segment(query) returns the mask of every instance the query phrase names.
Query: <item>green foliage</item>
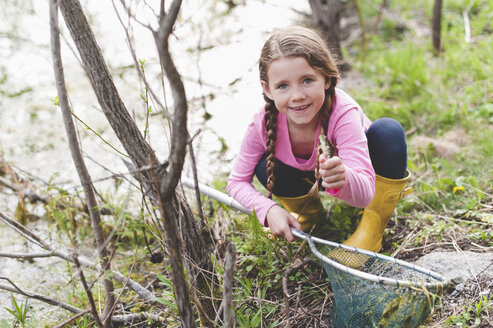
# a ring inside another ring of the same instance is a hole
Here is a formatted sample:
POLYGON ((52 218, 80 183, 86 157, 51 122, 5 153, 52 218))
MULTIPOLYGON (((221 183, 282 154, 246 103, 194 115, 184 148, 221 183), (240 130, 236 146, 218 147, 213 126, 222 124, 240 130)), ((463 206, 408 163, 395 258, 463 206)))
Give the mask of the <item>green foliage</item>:
POLYGON ((321 197, 325 208, 330 208, 328 220, 318 227, 315 233, 319 237, 336 242, 342 242, 348 238, 355 229, 362 215, 362 209, 351 207, 342 201, 329 197, 321 197))
POLYGON ((461 327, 471 328, 480 326, 484 319, 491 318, 491 314, 493 304, 490 297, 481 296, 481 298, 470 306, 464 306, 463 311, 459 314, 450 316, 445 322, 446 327, 454 326, 461 327))
MULTIPOLYGON (((233 291, 234 305, 238 327, 276 327, 282 320, 282 281, 284 273, 296 259, 305 258, 312 255, 307 246, 299 242, 290 243, 282 238, 274 238, 268 229, 261 226, 256 215, 235 217, 235 227, 230 236, 236 247, 238 255, 237 268, 235 275, 235 290, 233 291)), ((322 297, 324 288, 314 288, 311 276, 322 271, 321 265, 315 268, 313 264, 304 266, 297 271, 293 270, 287 277, 288 282, 298 282, 303 294, 310 299, 316 299, 322 297)))
POLYGON ((157 297, 157 301, 162 304, 169 308, 170 310, 176 314, 178 314, 178 309, 174 294, 174 287, 171 280, 167 277, 161 274, 157 275, 157 277, 166 289, 162 290, 161 291, 161 297, 157 297))
MULTIPOLYGON (((12 294, 11 297, 12 303, 14 307, 15 308, 11 309, 5 307, 3 308, 15 317, 17 323, 18 323, 24 328, 28 327, 27 324, 27 318, 29 310, 28 302, 28 298, 26 298, 24 303, 20 304, 18 304, 16 299, 12 294)), ((2 325, 6 324, 2 321, 2 325)))

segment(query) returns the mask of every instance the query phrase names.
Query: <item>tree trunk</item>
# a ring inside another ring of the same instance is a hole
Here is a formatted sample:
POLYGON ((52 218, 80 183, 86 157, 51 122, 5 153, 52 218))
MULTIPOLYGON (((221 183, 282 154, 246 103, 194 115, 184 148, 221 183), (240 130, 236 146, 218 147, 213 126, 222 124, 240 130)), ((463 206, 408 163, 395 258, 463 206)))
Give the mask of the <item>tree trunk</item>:
MULTIPOLYGON (((163 165, 157 171, 157 178, 161 190, 157 190, 151 171, 142 171, 140 181, 155 205, 159 205, 160 200, 164 200, 163 206, 167 220, 175 220, 179 229, 178 234, 172 237, 181 237, 185 254, 185 265, 190 278, 190 283, 200 289, 209 280, 213 280, 213 274, 207 273, 213 268, 210 258, 210 252, 204 239, 199 231, 197 223, 188 205, 180 195, 176 193, 175 188, 180 176, 186 149, 181 144, 187 142, 186 117, 186 102, 184 91, 176 89, 175 83, 171 80, 174 95, 180 95, 180 99, 175 98, 175 109, 173 122, 172 141, 170 156, 168 163, 170 171, 168 175, 163 165)), ((133 163, 138 169, 150 164, 157 165, 159 161, 150 147, 146 142, 128 112, 115 87, 107 66, 78 0, 60 0, 60 7, 68 28, 77 48, 84 66, 100 105, 109 122, 133 163)), ((179 1, 175 0, 171 6, 170 11, 177 5, 179 1)), ((161 18, 166 16, 163 8, 161 18)), ((170 31, 173 25, 167 26, 170 31)))
POLYGON ((340 25, 342 5, 340 0, 309 0, 309 3, 312 10, 312 15, 314 23, 320 31, 335 61, 341 71, 349 70, 349 66, 345 63, 341 49, 340 40, 340 25))
POLYGON ((434 52, 437 56, 442 50, 441 45, 441 20, 442 4, 442 0, 435 0, 434 3, 432 23, 432 40, 434 52))

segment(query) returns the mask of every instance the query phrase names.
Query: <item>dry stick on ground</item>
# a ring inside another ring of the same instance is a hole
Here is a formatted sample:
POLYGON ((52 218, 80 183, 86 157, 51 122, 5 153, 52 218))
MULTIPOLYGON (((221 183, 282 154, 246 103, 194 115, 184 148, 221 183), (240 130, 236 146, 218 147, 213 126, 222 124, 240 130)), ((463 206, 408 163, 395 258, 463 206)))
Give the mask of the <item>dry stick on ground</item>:
POLYGON ((57 306, 74 313, 79 313, 83 311, 83 310, 66 303, 57 300, 44 295, 24 290, 19 287, 7 277, 0 277, 0 279, 8 282, 12 287, 4 285, 0 285, 0 289, 16 293, 24 296, 42 301, 51 305, 57 306))
MULTIPOLYGON (((19 223, 0 212, 0 219, 13 228, 25 238, 50 251, 52 255, 73 263, 74 259, 67 253, 55 250, 49 245, 43 241, 34 233, 19 223)), ((79 314, 82 312, 86 313, 91 311, 90 309, 84 311, 73 306, 47 296, 23 290, 17 287, 9 278, 1 277, 0 278, 9 282, 13 287, 0 285, 0 289, 16 293, 35 299, 42 301, 48 304, 57 306, 74 313, 79 314)), ((109 271, 114 279, 133 290, 146 301, 153 303, 156 301, 156 296, 139 284, 115 271, 109 271)), ((111 317, 112 323, 126 323, 149 318, 155 321, 160 322, 162 318, 152 314, 144 312, 139 314, 115 315, 111 317)), ((81 266, 93 269, 97 269, 98 265, 89 261, 84 259, 80 259, 81 266)))
POLYGON ((225 328, 234 328, 234 318, 232 294, 233 280, 236 258, 236 251, 235 247, 233 243, 229 243, 226 250, 226 254, 224 274, 223 287, 223 320, 225 328))
POLYGON ((63 322, 53 327, 54 328, 62 328, 67 325, 74 321, 75 320, 86 314, 90 313, 91 311, 89 308, 88 310, 81 312, 75 315, 63 322))
MULTIPOLYGON (((57 250, 43 240, 33 232, 15 220, 0 212, 0 220, 4 222, 26 239, 46 250, 55 256, 74 264, 74 260, 70 254, 63 251, 57 250)), ((121 283, 126 283, 129 288, 135 292, 147 302, 156 303, 156 296, 151 292, 138 283, 116 271, 111 270, 108 273, 116 280, 121 283)), ((85 267, 95 270, 99 268, 100 265, 79 257, 80 264, 85 267)))
MULTIPOLYGON (((58 325, 62 327, 67 324, 81 316, 90 313, 91 309, 83 310, 66 303, 57 300, 44 295, 29 291, 24 290, 20 288, 9 279, 4 277, 0 277, 0 279, 8 281, 13 287, 4 285, 0 285, 0 290, 4 290, 25 296, 34 299, 38 300, 51 305, 57 306, 64 309, 77 314, 69 320, 63 323, 63 325, 58 325)), ((140 320, 145 320, 149 318, 157 322, 162 322, 162 318, 159 316, 144 312, 143 313, 122 315, 117 315, 112 317, 112 322, 117 323, 126 323, 135 321, 140 320)))
POLYGON ((293 270, 299 267, 304 264, 304 261, 300 261, 299 259, 295 259, 295 260, 284 272, 282 279, 282 285, 284 297, 284 310, 287 323, 286 322, 286 327, 291 327, 290 319, 289 306, 289 299, 290 299, 292 295, 289 295, 289 293, 287 285, 288 276, 292 270, 293 270))
MULTIPOLYGON (((58 96, 69 144, 70 151, 80 180, 83 187, 84 193, 87 203, 99 258, 105 270, 109 270, 110 266, 107 248, 104 245, 105 238, 100 214, 98 210, 98 204, 95 195, 90 175, 86 166, 80 149, 75 127, 73 120, 66 89, 60 47, 60 41, 58 21, 58 7, 57 0, 50 0, 50 26, 52 57, 58 96)), ((112 281, 104 277, 103 282, 105 293, 105 303, 103 313, 103 319, 112 315, 108 311, 112 308, 115 301, 114 294, 114 287, 112 281)), ((99 328, 104 326, 99 319, 99 315, 94 306, 93 311, 93 315, 99 328)), ((109 320, 110 325, 111 327, 111 320, 109 320)), ((105 323, 104 327, 108 326, 105 323)))

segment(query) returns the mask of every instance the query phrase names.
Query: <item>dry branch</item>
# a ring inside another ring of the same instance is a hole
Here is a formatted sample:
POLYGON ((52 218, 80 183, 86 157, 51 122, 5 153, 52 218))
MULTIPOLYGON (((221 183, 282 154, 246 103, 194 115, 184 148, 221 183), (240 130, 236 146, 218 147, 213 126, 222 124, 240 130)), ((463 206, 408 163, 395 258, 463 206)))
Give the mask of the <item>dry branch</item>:
POLYGON ((12 286, 0 285, 0 289, 26 296, 30 298, 39 300, 45 303, 59 307, 74 313, 79 313, 84 311, 67 303, 65 303, 57 300, 44 295, 24 290, 19 287, 8 278, 4 277, 0 277, 1 280, 6 280, 12 286))
MULTIPOLYGON (((74 251, 73 256, 73 258, 76 266, 83 286, 89 301, 93 317, 98 327, 104 327, 103 322, 102 324, 101 319, 99 316, 93 296, 82 269, 76 253, 74 251)), ((111 316, 111 311, 104 311, 108 313, 107 318, 111 316)), ((114 306, 114 301, 113 303, 113 308, 114 306)))
POLYGON ((441 44, 441 22, 442 4, 442 0, 435 0, 434 3, 432 22, 432 42, 434 50, 436 54, 440 53, 442 51, 441 44))
POLYGON ((226 256, 224 273, 223 290, 223 302, 224 306, 223 310, 224 316, 224 327, 229 328, 234 328, 234 320, 235 318, 233 310, 232 292, 234 271, 235 267, 236 257, 236 251, 235 247, 233 243, 229 243, 227 247, 227 251, 226 256))
MULTIPOLYGON (((56 306, 76 314, 76 315, 53 328, 63 327, 82 316, 91 313, 90 309, 83 310, 66 303, 57 300, 41 294, 24 290, 19 287, 8 278, 4 277, 0 277, 0 279, 8 281, 12 286, 0 285, 0 290, 4 290, 38 300, 48 304, 56 306)), ((151 319, 156 322, 165 322, 161 316, 145 312, 137 313, 118 315, 111 316, 111 322, 120 324, 127 323, 132 323, 138 321, 143 321, 147 319, 151 319)))
MULTIPOLYGON (((98 205, 90 175, 81 152, 74 122, 73 121, 66 88, 60 49, 60 39, 58 21, 58 5, 56 0, 50 0, 50 26, 52 57, 58 96, 70 150, 80 181, 83 186, 84 193, 87 203, 97 248, 99 258, 105 271, 110 269, 109 256, 107 249, 104 245, 105 238, 100 214, 97 209, 98 205)), ((110 316, 109 310, 112 308, 115 301, 114 294, 114 287, 112 281, 104 277, 103 282, 105 293, 105 303, 103 313, 103 318, 110 316)), ((93 315, 99 327, 103 327, 95 306, 92 306, 93 315)), ((78 260, 74 258, 74 262, 79 265, 78 260)), ((91 296, 89 292, 88 297, 91 296)))
MULTIPOLYGON (((29 229, 1 212, 0 213, 0 220, 4 222, 25 238, 43 248, 55 256, 72 263, 74 263, 73 257, 67 252, 57 250, 52 246, 43 240, 29 229)), ((144 301, 154 303, 156 300, 156 296, 151 292, 138 283, 116 271, 111 270, 107 272, 111 275, 110 276, 119 282, 126 285, 144 299, 144 301)), ((95 270, 99 270, 100 265, 83 258, 78 258, 81 266, 95 270)))
POLYGON ((43 258, 55 256, 52 252, 47 252, 49 253, 44 252, 46 253, 0 253, 0 257, 11 258, 26 259, 43 258))

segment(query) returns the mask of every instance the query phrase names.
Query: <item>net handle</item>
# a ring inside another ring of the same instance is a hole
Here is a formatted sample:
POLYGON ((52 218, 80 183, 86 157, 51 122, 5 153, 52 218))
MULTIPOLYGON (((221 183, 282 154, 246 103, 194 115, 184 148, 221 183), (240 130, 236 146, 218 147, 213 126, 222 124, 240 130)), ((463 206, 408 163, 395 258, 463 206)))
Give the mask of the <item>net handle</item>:
POLYGON ((443 288, 448 285, 448 281, 438 273, 432 271, 401 260, 373 252, 333 242, 311 236, 297 229, 291 228, 291 232, 295 237, 306 240, 313 254, 319 258, 323 262, 339 270, 360 278, 381 284, 385 284, 398 287, 433 288, 443 288), (376 257, 389 262, 393 262, 397 264, 421 273, 440 281, 441 282, 431 283, 413 282, 408 280, 400 280, 379 276, 354 269, 344 265, 327 257, 320 252, 315 245, 314 241, 323 244, 352 251, 372 257, 376 257))

